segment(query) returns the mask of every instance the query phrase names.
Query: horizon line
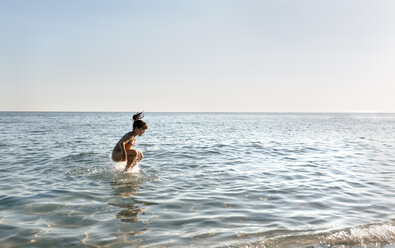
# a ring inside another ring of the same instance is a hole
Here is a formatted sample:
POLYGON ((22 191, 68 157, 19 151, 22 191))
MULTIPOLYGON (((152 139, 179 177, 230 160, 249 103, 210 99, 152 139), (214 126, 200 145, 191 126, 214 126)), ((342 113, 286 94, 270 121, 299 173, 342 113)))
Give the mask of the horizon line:
POLYGON ((51 110, 37 111, 27 110, 29 111, 21 110, 0 110, 0 113, 10 113, 14 112, 25 113, 79 113, 135 113, 139 112, 154 113, 248 113, 274 114, 278 113, 291 114, 395 114, 395 112, 373 112, 351 111, 347 112, 329 111, 320 112, 314 111, 94 111, 74 110, 70 111, 58 110, 51 110))

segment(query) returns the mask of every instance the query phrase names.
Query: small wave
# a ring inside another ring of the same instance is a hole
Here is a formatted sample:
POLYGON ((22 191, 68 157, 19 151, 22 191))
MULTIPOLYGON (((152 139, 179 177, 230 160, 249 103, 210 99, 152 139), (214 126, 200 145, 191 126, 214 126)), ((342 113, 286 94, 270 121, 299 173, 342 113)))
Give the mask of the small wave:
POLYGON ((304 233, 297 234, 293 233, 274 237, 269 237, 263 240, 246 243, 240 243, 224 246, 217 246, 217 248, 222 247, 236 248, 240 247, 247 248, 303 248, 360 248, 364 247, 368 248, 379 247, 384 247, 388 245, 395 245, 395 220, 391 220, 391 221, 379 224, 371 224, 330 232, 314 234, 302 234, 304 233))
POLYGON ((97 162, 98 156, 100 156, 99 154, 92 152, 81 152, 79 153, 69 154, 62 157, 56 159, 55 162, 63 164, 78 163, 92 164, 96 162, 97 162))
POLYGON ((375 224, 367 225, 336 232, 330 234, 325 237, 323 243, 331 245, 350 245, 354 246, 359 245, 373 245, 377 248, 377 244, 382 245, 390 244, 395 243, 395 219, 394 221, 382 224, 375 224))

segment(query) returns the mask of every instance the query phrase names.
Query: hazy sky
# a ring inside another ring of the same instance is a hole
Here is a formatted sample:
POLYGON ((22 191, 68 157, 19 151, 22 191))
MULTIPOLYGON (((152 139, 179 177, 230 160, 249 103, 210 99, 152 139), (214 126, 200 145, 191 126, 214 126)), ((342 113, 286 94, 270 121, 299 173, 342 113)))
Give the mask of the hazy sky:
POLYGON ((141 0, 131 1, 67 0, 61 1, 21 0, 0 0, 0 111, 148 111, 241 111, 264 112, 395 112, 395 1, 365 0, 192 0, 141 0))

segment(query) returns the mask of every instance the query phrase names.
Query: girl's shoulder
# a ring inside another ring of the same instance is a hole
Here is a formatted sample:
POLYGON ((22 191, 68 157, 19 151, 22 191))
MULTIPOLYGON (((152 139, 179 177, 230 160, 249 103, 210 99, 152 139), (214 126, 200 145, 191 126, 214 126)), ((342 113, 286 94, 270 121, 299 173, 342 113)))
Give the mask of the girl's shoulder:
POLYGON ((124 140, 131 139, 134 137, 133 132, 133 131, 126 133, 123 137, 122 139, 124 140))

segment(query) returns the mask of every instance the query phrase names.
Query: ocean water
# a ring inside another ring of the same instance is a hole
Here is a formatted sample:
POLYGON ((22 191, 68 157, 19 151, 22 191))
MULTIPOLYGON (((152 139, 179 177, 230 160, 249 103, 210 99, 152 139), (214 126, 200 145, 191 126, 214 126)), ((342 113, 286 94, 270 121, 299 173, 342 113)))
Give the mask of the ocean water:
POLYGON ((137 148, 145 154, 139 165, 139 173, 124 173, 118 170, 109 157, 113 147, 123 134, 130 131, 132 113, 72 113, 0 112, 0 247, 314 247, 318 248, 337 247, 395 247, 395 114, 323 114, 251 113, 145 113, 145 120, 149 126, 145 134, 137 139, 137 148))

